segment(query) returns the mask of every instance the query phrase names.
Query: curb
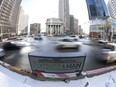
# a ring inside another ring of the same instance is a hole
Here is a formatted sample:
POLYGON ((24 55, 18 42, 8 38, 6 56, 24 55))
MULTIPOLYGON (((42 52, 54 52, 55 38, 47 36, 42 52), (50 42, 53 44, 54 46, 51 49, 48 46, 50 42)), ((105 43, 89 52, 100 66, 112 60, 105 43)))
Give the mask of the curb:
POLYGON ((104 44, 94 44, 82 43, 85 45, 97 46, 104 46, 104 44))
POLYGON ((87 71, 86 72, 86 76, 89 77, 90 77, 102 74, 112 71, 116 69, 116 65, 112 65, 112 66, 101 68, 93 70, 87 71))

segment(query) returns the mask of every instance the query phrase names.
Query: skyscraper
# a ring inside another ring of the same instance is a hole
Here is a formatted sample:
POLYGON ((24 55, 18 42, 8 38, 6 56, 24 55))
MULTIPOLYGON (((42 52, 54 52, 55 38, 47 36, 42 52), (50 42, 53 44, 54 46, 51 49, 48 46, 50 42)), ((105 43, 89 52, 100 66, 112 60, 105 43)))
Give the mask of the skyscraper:
POLYGON ((73 35, 74 32, 74 16, 72 15, 70 15, 70 30, 73 35))
POLYGON ((0 37, 3 38, 7 37, 8 38, 10 36, 18 34, 17 33, 17 27, 19 15, 19 10, 20 4, 22 0, 1 0, 0 3, 0 37))
POLYGON ((70 21, 69 8, 69 0, 59 0, 59 17, 63 22, 65 27, 69 29, 70 31, 70 21))
POLYGON ((108 11, 105 3, 104 0, 86 0, 86 2, 88 10, 89 18, 90 20, 94 19, 98 17, 101 17, 108 16, 108 11))
POLYGON ((25 34, 25 35, 29 34, 28 24, 29 18, 29 17, 25 12, 21 6, 20 9, 19 19, 18 26, 18 35, 20 35, 25 34))
POLYGON ((116 19, 116 0, 109 0, 108 5, 108 9, 111 17, 116 19))

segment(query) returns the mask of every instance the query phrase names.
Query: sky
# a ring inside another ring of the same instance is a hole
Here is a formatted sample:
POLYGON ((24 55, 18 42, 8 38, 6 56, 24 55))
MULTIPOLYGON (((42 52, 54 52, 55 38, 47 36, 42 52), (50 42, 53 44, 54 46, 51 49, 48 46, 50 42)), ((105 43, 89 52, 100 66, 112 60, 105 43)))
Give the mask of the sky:
MULTIPOLYGON (((29 24, 32 23, 41 23, 41 28, 44 32, 45 28, 45 24, 47 19, 50 18, 54 18, 52 17, 58 18, 58 8, 59 0, 22 0, 21 6, 22 6, 26 14, 27 13, 29 16, 29 24)), ((88 18, 88 14, 85 0, 69 0, 69 3, 70 13, 72 16, 73 14, 76 19, 79 19, 79 24, 83 26, 82 27, 84 31, 84 32, 88 33, 89 32, 88 29, 85 29, 88 27, 88 23, 89 19, 88 18)), ((108 0, 106 0, 107 3, 108 0)))

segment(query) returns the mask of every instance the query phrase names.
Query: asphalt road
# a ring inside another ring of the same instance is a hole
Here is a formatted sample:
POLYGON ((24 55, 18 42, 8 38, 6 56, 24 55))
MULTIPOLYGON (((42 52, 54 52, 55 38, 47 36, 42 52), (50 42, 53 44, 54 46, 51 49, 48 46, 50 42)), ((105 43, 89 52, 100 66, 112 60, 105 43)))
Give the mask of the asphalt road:
MULTIPOLYGON (((8 50, 7 49, 6 54, 3 59, 2 57, 1 60, 14 66, 22 68, 31 70, 28 56, 28 53, 36 51, 40 51, 39 52, 44 50, 53 52, 54 53, 58 51, 60 50, 58 50, 56 50, 56 45, 55 40, 56 42, 57 38, 51 37, 43 37, 43 40, 35 40, 32 38, 25 39, 24 41, 11 41, 14 42, 16 44, 20 45, 21 47, 21 49, 19 50, 8 50)), ((81 46, 79 50, 75 49, 69 50, 61 50, 59 51, 62 52, 82 52, 86 54, 86 58, 85 63, 83 69, 83 71, 86 71, 100 68, 105 67, 116 64, 116 62, 107 64, 107 63, 100 62, 96 59, 97 53, 99 53, 101 49, 100 47, 93 45, 97 42, 90 41, 92 40, 83 39, 79 39, 79 41, 83 43, 84 45, 81 46)))

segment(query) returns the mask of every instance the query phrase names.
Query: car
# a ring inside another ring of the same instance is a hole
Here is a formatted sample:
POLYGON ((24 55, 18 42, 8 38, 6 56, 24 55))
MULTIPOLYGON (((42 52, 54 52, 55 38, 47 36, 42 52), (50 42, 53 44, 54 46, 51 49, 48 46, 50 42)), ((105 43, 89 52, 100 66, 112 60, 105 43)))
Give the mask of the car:
POLYGON ((103 48, 113 50, 111 51, 116 51, 116 44, 114 43, 109 43, 107 42, 106 44, 102 46, 103 48))
POLYGON ((108 43, 105 45, 114 51, 116 51, 116 43, 108 43))
POLYGON ((104 45, 108 43, 108 41, 102 40, 98 40, 96 41, 100 44, 104 44, 104 45))
POLYGON ((107 51, 103 51, 101 55, 101 60, 106 62, 107 63, 115 62, 116 60, 116 51, 112 51, 108 50, 107 51))
POLYGON ((76 35, 70 35, 70 37, 76 37, 76 35))
POLYGON ((71 35, 69 36, 78 40, 80 39, 79 36, 80 35, 71 35))
POLYGON ((3 47, 4 50, 19 50, 20 48, 20 46, 17 46, 17 45, 10 42, 8 42, 4 44, 3 47))
POLYGON ((5 55, 5 53, 4 49, 0 48, 0 57, 4 57, 5 55))
POLYGON ((77 41, 74 40, 76 39, 70 38, 61 38, 63 39, 59 39, 57 43, 57 48, 66 49, 64 48, 70 49, 68 48, 72 49, 77 48, 81 45, 82 45, 82 43, 77 41))
POLYGON ((83 35, 79 35, 80 40, 81 39, 86 37, 83 35))
POLYGON ((35 36, 34 39, 37 40, 42 40, 42 37, 40 36, 35 36))
POLYGON ((21 37, 17 37, 16 40, 23 40, 23 38, 21 37))
POLYGON ((108 63, 115 62, 116 60, 116 43, 109 43, 107 42, 102 49, 102 53, 101 51, 100 54, 96 56, 98 60, 108 63))

